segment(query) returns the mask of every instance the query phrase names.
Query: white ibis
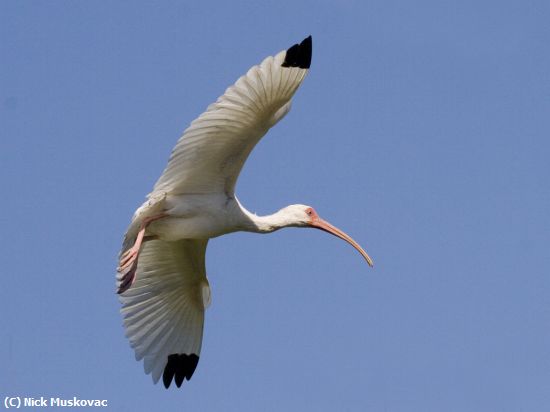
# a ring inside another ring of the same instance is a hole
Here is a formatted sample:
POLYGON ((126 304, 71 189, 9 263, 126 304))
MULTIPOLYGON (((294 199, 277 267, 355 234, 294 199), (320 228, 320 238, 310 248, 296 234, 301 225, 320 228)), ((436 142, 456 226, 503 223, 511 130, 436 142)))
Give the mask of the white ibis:
POLYGON ((162 375, 164 384, 167 389, 173 380, 178 387, 192 376, 199 360, 203 331, 204 314, 211 301, 210 290, 205 268, 205 251, 210 238, 237 231, 268 233, 287 227, 310 227, 323 230, 348 242, 357 249, 372 267, 372 259, 349 235, 320 218, 312 207, 301 205, 290 205, 269 216, 256 216, 241 205, 234 193, 237 178, 248 155, 263 135, 289 112, 292 97, 308 72, 312 53, 312 40, 310 36, 300 42, 253 67, 191 123, 175 146, 165 170, 155 185, 146 202, 138 208, 126 233, 117 270, 117 292, 120 296, 125 328, 137 360, 144 360, 145 373, 150 374, 156 384, 162 375))

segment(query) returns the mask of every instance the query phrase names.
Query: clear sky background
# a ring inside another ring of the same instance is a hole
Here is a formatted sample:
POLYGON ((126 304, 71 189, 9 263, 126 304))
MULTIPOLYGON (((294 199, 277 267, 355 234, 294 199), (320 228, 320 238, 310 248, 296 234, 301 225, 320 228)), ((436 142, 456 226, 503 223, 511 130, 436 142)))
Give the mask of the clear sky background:
POLYGON ((0 395, 74 397, 108 399, 111 411, 541 411, 550 409, 550 4, 546 1, 281 1, 275 2, 121 2, 0 2, 0 182, 2 189, 0 252, 0 395), (202 355, 194 377, 179 390, 151 384, 124 337, 114 279, 117 255, 127 223, 164 168, 171 149, 186 126, 252 65, 312 34, 313 58, 310 74, 296 94, 291 113, 264 138, 246 164, 237 187, 238 198, 251 210, 264 215, 294 202, 313 205, 321 216, 350 233, 374 257, 373 269, 345 242, 316 230, 287 229, 270 235, 235 233, 210 242, 207 265, 214 301, 207 313, 202 355))

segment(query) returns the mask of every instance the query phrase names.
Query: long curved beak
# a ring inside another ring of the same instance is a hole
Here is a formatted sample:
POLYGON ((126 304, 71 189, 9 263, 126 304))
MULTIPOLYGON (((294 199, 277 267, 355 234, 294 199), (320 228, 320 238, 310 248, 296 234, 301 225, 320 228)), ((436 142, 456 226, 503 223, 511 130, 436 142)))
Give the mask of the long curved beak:
POLYGON ((310 222, 310 226, 327 232, 331 234, 344 240, 353 246, 366 260, 370 267, 373 267, 373 262, 369 255, 362 249, 360 245, 356 242, 348 235, 344 232, 323 219, 317 217, 310 222))

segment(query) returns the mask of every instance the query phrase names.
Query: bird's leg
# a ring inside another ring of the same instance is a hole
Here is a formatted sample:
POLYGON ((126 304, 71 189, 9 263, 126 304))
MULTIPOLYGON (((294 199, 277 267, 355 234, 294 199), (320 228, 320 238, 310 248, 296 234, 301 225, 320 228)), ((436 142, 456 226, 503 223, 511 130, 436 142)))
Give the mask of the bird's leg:
POLYGON ((129 249, 121 256, 117 270, 119 274, 120 283, 118 288, 117 293, 120 294, 128 290, 135 280, 139 253, 143 242, 150 240, 157 239, 157 236, 145 236, 145 232, 148 225, 152 222, 167 216, 166 213, 145 218, 142 222, 137 236, 133 246, 129 249))

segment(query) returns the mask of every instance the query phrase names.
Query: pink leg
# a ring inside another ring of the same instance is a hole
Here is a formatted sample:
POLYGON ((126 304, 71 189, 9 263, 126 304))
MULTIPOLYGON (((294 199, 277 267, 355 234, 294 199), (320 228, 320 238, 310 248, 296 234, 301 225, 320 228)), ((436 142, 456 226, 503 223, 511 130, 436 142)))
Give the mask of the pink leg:
POLYGON ((145 232, 148 225, 152 222, 167 216, 166 214, 155 215, 144 219, 140 226, 140 229, 133 246, 129 249, 121 256, 117 270, 119 274, 119 278, 120 282, 117 292, 119 295, 129 289, 134 282, 136 273, 139 254, 143 242, 149 240, 156 239, 156 236, 145 236, 145 232))

